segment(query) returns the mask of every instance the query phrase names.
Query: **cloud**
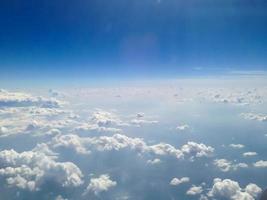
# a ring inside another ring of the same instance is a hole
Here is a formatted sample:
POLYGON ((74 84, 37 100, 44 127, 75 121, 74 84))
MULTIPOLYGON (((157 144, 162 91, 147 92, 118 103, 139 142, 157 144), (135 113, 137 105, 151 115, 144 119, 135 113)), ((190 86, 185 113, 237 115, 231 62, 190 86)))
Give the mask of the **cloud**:
POLYGON ((178 159, 182 159, 184 158, 184 154, 183 153, 180 149, 176 149, 176 148, 169 144, 164 143, 160 143, 158 144, 146 147, 147 150, 157 155, 170 155, 176 157, 178 159))
POLYGON ((249 113, 242 113, 241 115, 244 119, 253 120, 260 121, 264 122, 262 121, 267 121, 267 115, 263 114, 249 113))
POLYGON ((143 152, 142 151, 146 150, 147 147, 145 142, 142 139, 138 138, 134 138, 128 137, 124 135, 120 134, 116 134, 112 136, 104 136, 89 138, 88 144, 93 147, 100 151, 120 150, 121 149, 128 148, 133 149, 139 151, 143 152))
POLYGON ((177 131, 185 131, 189 129, 190 128, 189 125, 185 124, 180 124, 182 125, 178 125, 176 128, 177 131))
POLYGON ((59 129, 72 130, 79 122, 69 118, 72 113, 71 111, 60 108, 43 108, 32 106, 30 107, 22 107, 12 108, 8 107, 6 108, 0 109, 0 128, 4 127, 0 133, 0 137, 7 137, 12 135, 25 134, 29 134, 33 136, 53 135, 57 134, 62 131, 59 129))
POLYGON ((89 193, 87 192, 92 192, 96 195, 98 195, 100 192, 107 191, 111 188, 116 186, 117 184, 117 182, 111 180, 109 175, 108 174, 105 174, 101 175, 97 178, 93 178, 91 179, 89 184, 84 193, 85 194, 89 193))
POLYGON ((257 152, 246 152, 244 153, 243 154, 244 157, 256 156, 257 154, 257 152))
POLYGON ((64 198, 60 195, 59 195, 54 199, 57 200, 69 200, 66 198, 64 198))
POLYGON ((189 142, 181 147, 181 149, 176 148, 169 144, 164 143, 160 143, 153 145, 148 145, 140 138, 132 138, 125 135, 119 134, 115 134, 112 136, 88 137, 80 137, 77 135, 70 134, 68 135, 59 135, 52 139, 51 145, 54 147, 65 147, 74 149, 78 153, 84 153, 89 152, 94 150, 101 151, 107 151, 116 150, 116 151, 127 148, 137 151, 141 153, 150 153, 163 156, 164 155, 174 156, 178 159, 183 159, 186 155, 192 158, 197 157, 209 157, 213 155, 214 148, 207 146, 203 144, 199 144, 194 142, 189 142))
POLYGON ((246 147, 242 144, 231 144, 228 146, 236 149, 240 149, 246 147))
POLYGON ((139 119, 132 119, 130 122, 130 124, 137 125, 135 126, 140 126, 146 124, 156 124, 159 122, 155 120, 151 120, 139 119))
POLYGON ((259 161, 258 161, 255 163, 253 165, 258 168, 267 168, 267 161, 261 160, 259 161))
POLYGON ((246 186, 246 188, 242 189, 239 185, 239 183, 230 179, 226 179, 222 180, 222 179, 217 178, 215 179, 214 180, 214 184, 208 194, 209 197, 212 197, 216 199, 221 199, 221 198, 225 199, 236 200, 244 199, 249 200, 253 200, 259 196, 259 194, 263 191, 255 184, 251 183, 246 186))
POLYGON ((239 163, 235 164, 228 160, 224 159, 215 159, 217 160, 213 160, 215 161, 213 162, 215 166, 219 168, 221 171, 226 172, 230 171, 231 170, 236 170, 240 168, 246 168, 249 166, 245 163, 239 163))
POLYGON ((137 113, 136 116, 136 118, 143 118, 145 116, 144 113, 137 113))
POLYGON ((129 126, 130 125, 126 122, 123 122, 116 114, 99 109, 97 109, 97 110, 93 112, 91 117, 89 121, 87 122, 85 122, 76 127, 75 127, 74 131, 79 132, 88 132, 92 131, 103 132, 117 133, 121 133, 122 131, 121 127, 125 126, 129 126))
POLYGON ((8 133, 8 128, 4 127, 6 126, 1 126, 0 129, 0 136, 3 135, 9 134, 8 133))
POLYGON ((153 165, 161 163, 161 160, 157 158, 156 158, 152 160, 148 160, 147 163, 148 164, 153 165))
POLYGON ((193 185, 186 193, 188 195, 192 195, 192 196, 200 194, 204 191, 203 190, 202 186, 197 186, 193 185))
POLYGON ((245 192, 249 194, 255 198, 257 198, 259 195, 260 194, 262 193, 262 189, 255 184, 251 183, 247 185, 245 189, 245 192))
POLYGON ((179 179, 178 178, 174 178, 170 181, 170 185, 176 186, 182 184, 182 183, 186 183, 190 181, 190 178, 188 177, 183 177, 179 179))
POLYGON ((204 100, 213 102, 218 103, 230 104, 241 105, 256 104, 260 104, 264 101, 265 95, 260 90, 258 91, 254 89, 234 88, 230 88, 226 87, 224 88, 211 88, 203 89, 203 92, 199 93, 200 97, 204 98, 204 100))
POLYGON ((119 128, 110 127, 100 126, 97 124, 96 124, 85 123, 75 128, 74 131, 79 132, 88 132, 93 131, 102 132, 119 133, 123 131, 119 128))
POLYGON ((71 134, 67 134, 69 135, 58 135, 54 137, 50 143, 50 144, 53 148, 57 148, 61 147, 73 149, 76 153, 81 154, 89 154, 90 152, 90 151, 86 149, 85 144, 87 140, 86 139, 82 139, 77 135, 71 134))
POLYGON ((92 113, 92 115, 91 120, 92 124, 96 124, 100 127, 108 127, 112 125, 121 126, 128 125, 126 124, 125 124, 120 120, 118 116, 112 113, 102 110, 98 109, 98 110, 92 113))
POLYGON ((63 102, 60 101, 53 98, 49 99, 42 97, 35 97, 29 94, 18 92, 9 92, 5 90, 0 90, 0 107, 24 107, 33 106, 49 108, 55 108, 60 106, 63 102))
POLYGON ((145 117, 145 114, 141 112, 140 112, 136 114, 135 117, 127 122, 128 125, 133 125, 139 127, 141 127, 142 125, 149 124, 147 125, 151 124, 155 124, 160 123, 156 120, 150 119, 154 117, 150 117, 152 116, 145 117))
POLYGON ((59 162, 55 161, 55 156, 46 155, 44 152, 39 150, 41 149, 45 150, 39 146, 32 151, 26 151, 19 153, 12 149, 0 151, 0 176, 4 176, 6 180, 8 186, 18 187, 18 188, 32 191, 39 190, 46 179, 52 180, 63 187, 76 187, 84 183, 82 179, 83 175, 79 168, 74 164, 70 162, 59 162))
POLYGON ((214 151, 214 148, 210 146, 206 146, 206 145, 202 143, 198 143, 190 141, 186 144, 182 146, 181 151, 185 154, 192 155, 190 156, 197 157, 211 157, 214 151))

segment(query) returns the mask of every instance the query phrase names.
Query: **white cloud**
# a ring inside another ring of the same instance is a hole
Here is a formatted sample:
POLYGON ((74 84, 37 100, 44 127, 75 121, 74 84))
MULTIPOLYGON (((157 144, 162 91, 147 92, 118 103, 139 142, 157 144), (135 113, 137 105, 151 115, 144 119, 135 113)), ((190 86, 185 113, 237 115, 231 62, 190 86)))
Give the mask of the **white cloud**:
POLYGON ((189 125, 185 124, 180 124, 182 125, 178 125, 176 128, 176 130, 181 131, 185 131, 189 129, 190 128, 189 125))
POLYGON ((147 163, 148 164, 153 165, 161 163, 161 160, 157 158, 156 158, 152 160, 148 160, 147 163))
POLYGON ((39 147, 32 151, 26 151, 19 153, 14 150, 8 150, 0 151, 0 175, 6 177, 6 182, 9 186, 18 187, 18 188, 30 190, 30 191, 39 190, 42 185, 47 179, 52 180, 63 187, 75 187, 80 185, 83 183, 82 179, 83 175, 79 168, 74 164, 70 162, 55 162, 55 156, 50 156, 45 154, 44 151, 37 151, 44 148, 39 147))
POLYGON ((49 99, 42 97, 35 97, 29 94, 18 92, 9 92, 5 90, 0 90, 0 107, 23 107, 32 106, 45 107, 50 108, 59 107, 63 102, 60 101, 52 98, 53 99, 49 99))
POLYGON ((233 148, 240 149, 246 147, 242 144, 230 144, 229 146, 233 148))
POLYGON ((186 155, 192 158, 197 157, 209 157, 213 154, 214 148, 207 146, 203 144, 199 144, 194 142, 189 142, 181 147, 181 149, 176 148, 170 144, 162 143, 157 144, 153 145, 148 145, 140 138, 132 138, 125 135, 119 134, 115 134, 112 136, 88 137, 80 137, 77 135, 68 134, 70 135, 59 135, 54 138, 50 144, 54 147, 66 147, 74 149, 78 153, 84 153, 89 152, 94 150, 101 151, 105 151, 118 150, 128 148, 137 151, 141 153, 143 152, 152 153, 156 155, 167 155, 176 157, 178 159, 183 159, 186 155))
POLYGON ((197 195, 202 193, 203 191, 203 190, 202 186, 197 186, 193 185, 186 193, 188 195, 197 195))
POLYGON ((0 129, 0 135, 6 135, 8 132, 8 128, 4 127, 6 126, 1 126, 0 129))
POLYGON ((140 126, 146 124, 156 124, 159 122, 155 120, 140 119, 138 118, 139 119, 134 119, 130 121, 130 124, 137 125, 135 126, 140 126))
POLYGON ((261 90, 258 91, 254 89, 235 88, 231 87, 232 88, 225 87, 223 88, 217 88, 203 89, 203 92, 199 95, 202 97, 206 100, 207 100, 218 103, 223 103, 240 105, 255 104, 259 104, 263 102, 264 100, 264 95, 261 90))
POLYGON ((111 180, 109 175, 107 174, 102 174, 104 175, 100 175, 100 177, 91 179, 89 184, 84 193, 85 194, 89 192, 94 192, 95 195, 98 195, 100 192, 107 191, 111 188, 116 186, 117 184, 117 182, 111 180))
POLYGON ((136 118, 143 118, 144 117, 144 113, 137 113, 136 116, 136 118))
POLYGON ((260 194, 262 190, 255 184, 251 184, 253 183, 248 184, 245 189, 242 189, 239 185, 239 183, 230 179, 226 179, 222 180, 218 178, 217 178, 215 179, 214 180, 214 184, 208 194, 209 197, 212 197, 216 199, 219 198, 223 198, 233 200, 241 200, 239 199, 253 200, 260 194))
POLYGON ((59 195, 54 199, 57 200, 69 200, 66 198, 64 198, 60 195, 59 195))
POLYGON ((213 152, 214 152, 214 148, 210 146, 206 146, 205 144, 201 143, 191 142, 191 141, 186 144, 182 146, 181 151, 186 154, 190 154, 191 156, 198 157, 208 157, 212 156, 213 152))
POLYGON ((241 116, 245 119, 251 120, 262 121, 267 121, 267 115, 263 114, 249 113, 242 113, 241 116))
POLYGON ((70 134, 68 135, 58 135, 54 137, 50 143, 50 146, 51 144, 53 148, 56 148, 61 147, 73 149, 76 152, 80 154, 89 154, 90 152, 91 151, 87 150, 84 143, 88 140, 86 139, 81 139, 78 135, 70 134))
POLYGON ((109 150, 107 151, 114 150, 118 150, 126 148, 128 148, 140 151, 142 152, 142 151, 146 150, 147 147, 145 142, 142 139, 138 138, 134 138, 128 137, 124 135, 119 134, 115 134, 115 135, 108 137, 110 136, 103 136, 91 138, 88 144, 96 148, 97 150, 102 151, 109 150))
POLYGON ((90 131, 104 132, 119 133, 123 131, 119 128, 111 127, 99 126, 98 124, 82 123, 84 124, 80 125, 74 129, 76 132, 85 131, 85 132, 90 131))
POLYGON ((190 180, 190 178, 188 177, 181 177, 183 178, 178 179, 180 178, 174 178, 170 181, 170 185, 176 186, 181 184, 184 183, 191 181, 190 180))
POLYGON ((170 155, 174 156, 178 159, 182 159, 185 157, 183 156, 188 156, 192 158, 197 157, 208 157, 212 156, 214 149, 214 148, 205 145, 201 143, 202 144, 200 144, 193 142, 188 142, 188 143, 182 146, 181 149, 177 149, 171 145, 169 144, 163 143, 155 144, 157 145, 148 146, 147 149, 152 152, 158 155, 170 155))
POLYGON ((201 193, 199 200, 208 200, 208 197, 202 194, 201 193))
POLYGON ((267 161, 261 160, 259 161, 258 161, 255 163, 253 165, 258 168, 267 168, 267 161))
POLYGON ((243 154, 244 157, 256 156, 258 154, 255 152, 246 152, 244 153, 243 154))
POLYGON ((231 161, 224 159, 218 159, 214 160, 214 165, 220 169, 221 171, 226 172, 230 171, 231 170, 236 170, 240 168, 246 168, 249 166, 245 163, 238 163, 236 164, 231 162, 231 161))
POLYGON ((158 144, 146 147, 147 150, 157 155, 170 155, 176 157, 177 159, 181 159, 184 158, 184 154, 183 153, 180 149, 176 149, 176 148, 169 144, 164 143, 160 143, 158 144))
POLYGON ((73 129, 79 122, 69 118, 71 112, 62 108, 41 108, 32 106, 30 107, 26 107, 8 108, 0 109, 5 112, 0 112, 0 127, 5 127, 1 133, 0 132, 0 137, 7 137, 11 135, 25 134, 29 134, 33 136, 40 136, 58 134, 63 128, 69 130, 73 129), (9 130, 7 132, 5 128, 9 130))
POLYGON ((98 110, 92 113, 91 121, 93 124, 97 124, 100 127, 108 127, 112 125, 121 126, 127 125, 125 124, 120 120, 118 116, 112 113, 102 110, 98 109, 98 110))
POLYGON ((255 184, 251 183, 247 185, 245 189, 245 193, 246 192, 255 198, 257 198, 262 191, 262 189, 255 184))

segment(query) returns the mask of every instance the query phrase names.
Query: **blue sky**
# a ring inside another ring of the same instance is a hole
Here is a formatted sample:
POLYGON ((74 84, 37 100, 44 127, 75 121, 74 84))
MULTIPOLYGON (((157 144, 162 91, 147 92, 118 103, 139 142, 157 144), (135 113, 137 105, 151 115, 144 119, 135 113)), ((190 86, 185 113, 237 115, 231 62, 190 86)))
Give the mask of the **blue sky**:
POLYGON ((211 74, 220 74, 234 70, 266 70, 267 36, 267 3, 263 0, 189 0, 185 1, 177 0, 92 0, 88 1, 76 0, 65 1, 59 0, 50 1, 40 0, 23 1, 16 0, 12 1, 1 1, 0 6, 0 67, 2 80, 12 78, 25 79, 81 77, 90 79, 97 78, 115 78, 173 77, 193 75, 201 76, 211 74))

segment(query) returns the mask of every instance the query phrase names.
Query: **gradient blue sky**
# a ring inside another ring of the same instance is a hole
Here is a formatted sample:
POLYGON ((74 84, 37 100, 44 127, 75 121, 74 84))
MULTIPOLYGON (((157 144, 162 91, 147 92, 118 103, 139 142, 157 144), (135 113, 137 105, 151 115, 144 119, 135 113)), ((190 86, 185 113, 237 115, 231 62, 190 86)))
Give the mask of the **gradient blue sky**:
POLYGON ((170 77, 193 75, 219 74, 231 71, 266 70, 267 40, 267 1, 263 0, 116 0, 55 0, 51 1, 43 0, 12 0, 8 1, 1 1, 0 6, 0 75, 1 80, 13 78, 21 79, 45 77, 76 77, 91 78, 170 77))

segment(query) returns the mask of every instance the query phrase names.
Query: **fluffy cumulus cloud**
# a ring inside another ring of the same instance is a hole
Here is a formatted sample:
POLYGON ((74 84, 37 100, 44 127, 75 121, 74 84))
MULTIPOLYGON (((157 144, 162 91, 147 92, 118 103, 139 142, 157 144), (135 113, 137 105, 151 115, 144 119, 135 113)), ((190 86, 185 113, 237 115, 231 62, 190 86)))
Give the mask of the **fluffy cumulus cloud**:
POLYGON ((230 171, 231 170, 236 170, 240 168, 246 168, 249 166, 245 163, 233 163, 233 162, 226 159, 215 159, 214 161, 214 165, 220 169, 221 171, 226 172, 230 171))
POLYGON ((209 193, 208 192, 208 196, 217 199, 222 199, 237 200, 244 199, 249 200, 253 200, 257 198, 260 194, 262 191, 262 189, 255 184, 251 183, 246 186, 245 188, 241 188, 239 185, 239 183, 230 179, 226 179, 222 180, 223 179, 216 178, 215 180, 214 178, 214 183, 209 193))
POLYGON ((264 100, 265 94, 263 94, 263 91, 256 90, 251 88, 252 89, 236 88, 232 88, 227 87, 223 88, 215 88, 205 89, 202 91, 198 93, 200 97, 204 98, 207 101, 215 102, 217 103, 234 104, 239 105, 256 104, 260 104, 265 101, 264 100))
POLYGON ((96 124, 101 127, 106 126, 116 125, 120 126, 125 125, 119 118, 118 116, 112 113, 102 110, 98 109, 98 110, 92 113, 91 122, 92 120, 93 124, 96 124))
POLYGON ((79 123, 70 117, 74 114, 70 111, 63 108, 42 108, 34 106, 30 107, 16 107, 0 108, 0 137, 6 137, 11 135, 26 134, 30 134, 36 136, 52 135, 59 134, 61 129, 71 129, 79 123))
POLYGON ((0 129, 0 135, 4 135, 8 134, 8 128, 4 127, 6 126, 1 126, 0 129))
POLYGON ((244 155, 242 156, 247 157, 256 156, 257 154, 257 152, 246 152, 242 154, 244 155))
POLYGON ((0 92, 0 107, 20 107, 35 106, 52 108, 54 107, 58 107, 63 103, 58 100, 54 99, 49 99, 42 97, 35 97, 31 95, 26 93, 16 92, 11 92, 1 89, 0 92))
POLYGON ((267 168, 267 161, 263 160, 259 160, 261 161, 258 161, 253 164, 255 166, 253 167, 262 168, 267 168))
POLYGON ((76 129, 73 129, 77 132, 87 132, 94 131, 103 133, 107 132, 108 134, 108 132, 113 133, 119 133, 123 131, 119 128, 112 127, 100 126, 97 124, 88 123, 84 123, 80 125, 74 128, 76 129))
POLYGON ((63 197, 60 195, 59 195, 54 199, 57 200, 68 200, 68 199, 63 197))
POLYGON ((154 165, 162 163, 160 162, 162 161, 158 158, 156 158, 152 160, 148 160, 147 163, 147 164, 154 165))
POLYGON ((245 147, 243 144, 231 144, 229 145, 231 148, 240 149, 241 149, 245 147))
POLYGON ((142 125, 151 124, 157 124, 158 122, 157 120, 151 119, 154 117, 148 116, 149 117, 145 116, 145 114, 143 113, 137 113, 135 117, 133 119, 129 120, 128 124, 131 125, 138 126, 136 127, 141 127, 142 125))
POLYGON ((251 120, 262 121, 267 121, 267 115, 263 114, 249 113, 242 113, 241 116, 245 119, 251 120))
POLYGON ((186 193, 187 195, 191 195, 192 196, 201 194, 203 191, 203 190, 202 186, 197 186, 193 185, 190 189, 189 187, 189 191, 188 189, 186 193))
POLYGON ((46 151, 36 151, 41 149, 44 150, 45 148, 40 147, 32 151, 25 151, 20 153, 14 150, 6 150, 0 151, 0 176, 5 177, 7 185, 24 189, 32 191, 39 190, 42 185, 48 178, 63 187, 75 187, 79 186, 83 183, 82 179, 83 175, 79 168, 74 164, 70 162, 57 162, 55 156, 47 155, 44 152, 46 151))
POLYGON ((180 178, 174 178, 170 181, 170 185, 175 186, 182 184, 182 183, 186 183, 190 181, 190 178, 188 177, 181 177, 183 178, 178 179, 180 178))
MULTIPOLYGON (((171 140, 182 136, 170 134, 163 135, 169 131, 185 132, 191 129, 188 124, 180 124, 174 129, 177 124, 173 124, 176 120, 164 119, 167 115, 160 109, 160 114, 153 111, 150 116, 141 112, 134 114, 138 109, 134 107, 127 111, 109 110, 95 109, 96 105, 90 107, 94 99, 89 104, 84 104, 83 96, 76 96, 67 93, 63 95, 50 90, 50 98, 40 97, 25 93, 0 90, 0 133, 2 149, 0 149, 0 177, 4 189, 10 187, 15 188, 20 194, 35 195, 45 190, 46 183, 52 182, 61 190, 56 193, 51 194, 51 199, 60 200, 78 198, 82 199, 90 197, 99 198, 101 193, 108 195, 115 199, 126 199, 136 195, 133 191, 141 191, 139 188, 149 184, 142 182, 139 187, 133 184, 134 190, 124 191, 120 184, 121 180, 127 184, 136 182, 136 177, 132 176, 131 164, 114 162, 118 157, 123 160, 127 156, 139 155, 135 159, 139 159, 136 168, 150 177, 155 177, 153 173, 172 178, 165 182, 165 187, 174 187, 179 185, 188 186, 187 190, 184 195, 188 195, 187 198, 198 198, 202 200, 215 199, 227 199, 232 200, 243 199, 252 200, 257 198, 261 192, 261 188, 253 183, 240 187, 238 182, 228 179, 214 179, 214 183, 207 183, 211 187, 207 188, 205 184, 195 185, 185 174, 191 177, 195 174, 194 162, 215 166, 218 170, 211 170, 215 178, 219 170, 225 172, 234 171, 233 174, 238 173, 237 169, 248 168, 248 164, 240 162, 213 158, 214 154, 220 155, 220 151, 216 152, 212 144, 204 135, 198 137, 212 145, 194 142, 195 135, 183 135, 186 142, 171 140), (189 167, 182 177, 174 177, 166 171, 174 167, 178 170, 185 165, 189 167), (98 176, 90 175, 91 179, 84 185, 84 174, 88 173, 87 169, 103 175, 98 176), (65 187, 75 189, 75 194, 65 193, 65 187), (66 154, 72 151, 77 156, 69 162, 70 155, 66 154), (65 99, 75 104, 67 104, 54 98, 65 99), (20 142, 17 149, 16 143, 21 139, 27 141, 25 145, 20 142), (164 128, 160 137, 161 130, 160 126, 165 126, 167 121, 168 125, 164 128), (81 191, 85 191, 82 196, 75 196, 81 191), (146 130, 156 134, 143 134, 146 130), (94 163, 107 163, 100 167, 94 163), (104 193, 112 189, 113 193, 104 193), (112 170, 108 162, 112 162, 112 170), (153 128, 160 128, 156 132, 153 128), (90 157, 95 158, 82 161, 90 157), (115 159, 110 160, 108 155, 115 159), (76 101, 78 97, 81 102, 76 101)), ((246 92, 210 88, 200 89, 179 89, 180 93, 170 87, 162 89, 154 88, 126 90, 122 97, 113 101, 123 101, 128 98, 136 98, 136 94, 141 100, 157 96, 161 100, 166 100, 170 103, 197 102, 209 102, 238 104, 259 103, 264 100, 258 91, 246 92)), ((249 113, 243 113, 241 116, 247 119, 261 121, 266 121, 266 115, 249 113)), ((262 158, 249 164, 252 168, 267 168, 267 162, 262 158)), ((256 152, 241 152, 242 157, 261 156, 260 150, 253 146, 256 152)), ((241 149, 250 144, 232 144, 221 141, 235 149, 241 149)), ((91 98, 92 93, 99 93, 98 89, 85 93, 91 98)), ((98 96, 98 100, 106 96, 106 90, 100 91, 105 93, 98 96)), ((141 192, 146 192, 147 188, 143 187, 141 192)), ((113 97, 115 91, 109 91, 113 97)), ((204 174, 198 173, 200 179, 204 174)), ((149 109, 143 109, 146 113, 149 109)), ((153 180, 153 184, 158 184, 153 180)))
POLYGON ((89 184, 84 193, 84 195, 90 192, 92 192, 96 195, 97 195, 101 192, 107 191, 111 188, 116 186, 117 184, 117 182, 110 179, 110 176, 108 174, 104 174, 102 175, 101 175, 97 178, 93 178, 91 179, 89 184))
POLYGON ((105 132, 118 133, 122 132, 121 127, 125 126, 129 126, 129 123, 125 122, 122 121, 115 113, 109 112, 99 109, 98 109, 92 113, 90 120, 81 124, 76 127, 75 126, 75 131, 80 132, 80 131, 85 132, 95 131, 100 132, 105 132))
POLYGON ((138 118, 136 119, 132 119, 130 122, 130 124, 134 125, 139 126, 146 124, 156 124, 159 122, 155 120, 142 119, 138 118))
POLYGON ((177 131, 181 132, 189 130, 190 126, 189 128, 189 125, 185 124, 181 124, 177 126, 176 129, 177 131))
POLYGON ((62 135, 58 134, 60 135, 55 136, 50 143, 50 145, 54 148, 60 148, 58 147, 68 148, 72 149, 79 154, 89 154, 90 152, 90 151, 86 149, 85 144, 89 139, 90 138, 86 139, 87 138, 81 139, 78 135, 70 134, 66 135, 62 135))
POLYGON ((188 142, 188 143, 182 146, 181 150, 183 153, 191 155, 197 157, 208 157, 212 156, 213 152, 214 152, 214 148, 210 146, 206 146, 205 144, 201 143, 192 142, 188 142))
POLYGON ((164 143, 160 143, 153 145, 149 145, 142 140, 144 139, 138 138, 132 138, 125 135, 120 134, 116 134, 112 136, 88 137, 80 137, 76 135, 59 135, 54 138, 51 143, 53 147, 65 147, 74 149, 78 153, 85 153, 94 150, 101 151, 105 151, 118 150, 127 148, 141 152, 151 153, 157 155, 167 155, 176 157, 178 159, 182 159, 186 156, 193 158, 195 157, 199 158, 200 157, 209 157, 213 155, 214 148, 207 146, 203 144, 199 144, 194 142, 189 142, 181 147, 181 149, 175 147, 169 144, 164 143))

